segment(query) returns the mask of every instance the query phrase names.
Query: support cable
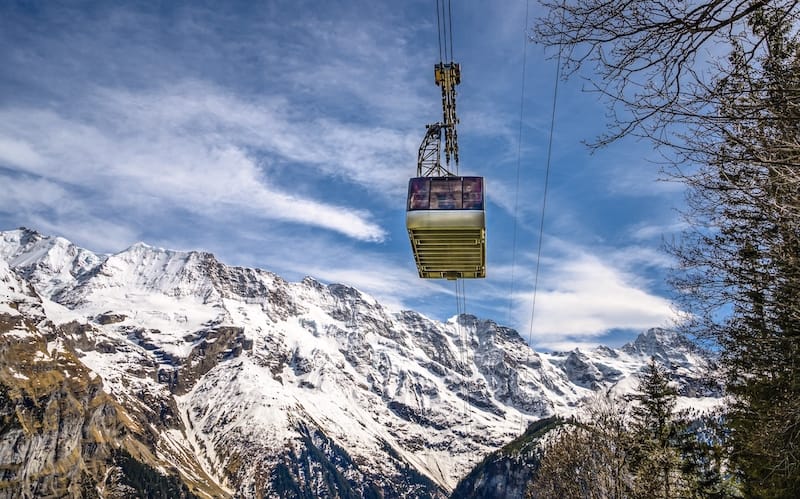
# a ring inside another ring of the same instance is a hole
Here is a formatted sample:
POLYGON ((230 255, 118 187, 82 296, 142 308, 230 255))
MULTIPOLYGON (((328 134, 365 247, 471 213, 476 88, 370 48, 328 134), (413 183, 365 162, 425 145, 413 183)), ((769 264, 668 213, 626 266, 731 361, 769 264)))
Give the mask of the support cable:
POLYGON ((448 52, 448 36, 447 38, 448 29, 446 13, 446 6, 445 4, 446 0, 442 0, 441 4, 442 16, 442 27, 443 25, 442 37, 444 45, 444 60, 447 60, 448 52))
POLYGON ((451 62, 455 60, 454 55, 453 46, 454 48, 453 39, 452 19, 451 4, 451 0, 447 0, 448 10, 449 25, 450 47, 450 55, 449 59, 451 62))
MULTIPOLYGON (((559 83, 560 78, 562 49, 559 45, 553 91, 548 142, 544 183, 535 268, 533 293, 527 345, 531 348, 537 298, 544 230, 551 165, 553 139, 555 123, 555 116, 559 83)), ((520 112, 518 147, 517 176, 514 212, 514 225, 512 251, 512 268, 511 291, 509 299, 509 318, 510 318, 513 301, 515 263, 516 257, 517 219, 521 156, 521 150, 525 94, 525 73, 527 54, 527 33, 529 10, 529 0, 526 0, 526 19, 525 23, 526 33, 523 55, 520 112)), ((524 418, 521 416, 521 432, 524 431, 524 418)))
POLYGON ((526 0, 526 8, 524 30, 522 67, 521 86, 520 108, 518 137, 518 148, 516 174, 516 184, 514 206, 512 249, 512 257, 511 280, 507 318, 507 322, 511 322, 515 281, 516 250, 517 236, 517 223, 519 199, 521 160, 521 148, 523 132, 523 125, 526 79, 526 69, 528 40, 527 33, 529 18, 529 0, 526 0))
POLYGON ((448 51, 448 34, 452 29, 448 26, 447 5, 448 0, 437 0, 437 26, 439 30, 438 34, 440 42, 440 62, 444 62, 448 57, 448 52, 452 51, 452 40, 450 40, 450 50, 448 51), (439 24, 439 20, 441 17, 441 24, 439 24))
POLYGON ((539 233, 534 281, 531 315, 529 329, 528 344, 532 343, 533 324, 535 315, 536 304, 540 267, 544 226, 551 166, 551 161, 557 99, 561 70, 562 47, 559 43, 555 76, 551 113, 551 119, 546 160, 546 168, 539 233))
POLYGON ((438 41, 439 49, 440 62, 443 61, 442 46, 442 33, 443 33, 441 24, 440 19, 440 13, 439 0, 437 0, 436 8, 437 26, 437 37, 438 41))
POLYGON ((468 337, 469 333, 468 329, 461 319, 466 319, 466 301, 465 282, 461 279, 456 279, 455 283, 457 307, 456 326, 456 332, 460 345, 459 351, 461 364, 465 374, 461 375, 465 378, 465 392, 462 398, 465 436, 470 434, 470 422, 468 400, 471 378, 467 378, 467 373, 470 372, 469 365, 469 354, 468 337))

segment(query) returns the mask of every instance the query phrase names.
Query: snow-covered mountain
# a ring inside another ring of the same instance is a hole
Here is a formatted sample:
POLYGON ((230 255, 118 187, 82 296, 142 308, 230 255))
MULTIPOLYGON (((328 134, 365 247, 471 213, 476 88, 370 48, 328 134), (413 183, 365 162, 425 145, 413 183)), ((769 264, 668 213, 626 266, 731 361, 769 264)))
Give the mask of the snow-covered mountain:
POLYGON ((533 351, 514 330, 466 314, 442 323, 412 311, 392 311, 358 290, 339 284, 325 285, 311 278, 291 283, 265 270, 226 266, 209 253, 168 251, 139 243, 115 255, 99 255, 58 238, 20 229, 0 233, 0 418, 0 478, 19 496, 34 495, 44 487, 57 494, 135 486, 117 472, 128 458, 177 481, 164 486, 183 495, 254 497, 288 496, 393 497, 444 497, 480 459, 519 435, 529 423, 551 415, 574 413, 585 399, 600 389, 630 390, 641 367, 652 357, 675 367, 683 396, 715 398, 718 393, 704 389, 701 380, 707 361, 703 354, 668 331, 651 330, 623 348, 546 354, 533 351), (59 480, 45 477, 68 464, 80 471, 59 480), (68 432, 60 418, 68 417, 68 432))

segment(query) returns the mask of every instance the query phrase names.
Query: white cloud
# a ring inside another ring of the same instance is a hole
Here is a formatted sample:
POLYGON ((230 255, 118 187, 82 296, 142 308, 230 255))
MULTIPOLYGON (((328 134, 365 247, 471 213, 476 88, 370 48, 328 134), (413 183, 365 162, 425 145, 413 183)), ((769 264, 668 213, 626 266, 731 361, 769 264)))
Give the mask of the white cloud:
POLYGON ((4 137, 0 137, 0 164, 7 164, 16 166, 31 167, 36 167, 41 165, 43 161, 41 157, 28 142, 4 137))
POLYGON ((664 224, 642 223, 635 225, 630 231, 631 235, 635 240, 642 241, 674 235, 679 233, 687 228, 687 224, 683 220, 664 224))
MULTIPOLYGON (((356 248, 319 239, 304 241, 283 237, 270 244, 269 253, 259 263, 287 278, 298 280, 307 274, 325 282, 346 284, 368 293, 391 310, 411 309, 443 321, 456 314, 457 308, 455 281, 419 278, 408 241, 402 241, 400 254, 388 252, 379 247, 374 250, 356 248), (293 249, 300 246, 305 249, 301 253, 293 249)), ((492 267, 491 278, 462 281, 466 290, 466 313, 507 323, 506 318, 508 291, 492 267)))
POLYGON ((6 174, 0 174, 0 180, 3 186, 3 194, 0 198, 0 210, 10 212, 15 211, 19 212, 28 210, 37 211, 50 208, 67 212, 74 212, 78 201, 72 198, 66 190, 57 184, 42 178, 33 178, 13 176, 6 174))
POLYGON ((269 97, 248 101, 226 93, 219 88, 198 82, 183 82, 154 94, 134 94, 127 92, 101 90, 98 94, 100 102, 116 109, 131 109, 125 115, 142 130, 154 123, 160 123, 167 133, 176 135, 183 140, 202 140, 201 147, 221 143, 247 150, 254 150, 272 160, 300 164, 314 174, 341 177, 382 194, 404 188, 405 182, 415 166, 416 133, 352 122, 344 122, 339 119, 302 112, 282 97, 269 97))
MULTIPOLYGON (((7 109, 0 111, 0 144, 5 154, 14 160, 11 164, 26 172, 57 182, 79 186, 109 204, 136 204, 144 198, 211 215, 229 209, 259 217, 322 227, 360 240, 381 241, 386 233, 364 210, 334 205, 282 190, 271 185, 248 152, 250 148, 263 147, 266 151, 287 156, 289 160, 304 159, 293 153, 302 149, 300 143, 283 147, 284 138, 292 138, 288 116, 280 114, 280 106, 258 106, 227 96, 212 87, 190 84, 168 92, 153 94, 133 94, 105 89, 98 91, 90 107, 94 112, 84 112, 82 118, 67 118, 53 112, 30 109, 7 109), (276 138, 268 133, 282 129, 276 138)), ((322 162, 321 153, 312 158, 322 162)))
MULTIPOLYGON (((643 285, 642 278, 625 270, 626 266, 614 265, 618 262, 631 263, 626 254, 634 254, 633 250, 611 251, 610 256, 602 257, 582 249, 559 244, 559 256, 543 259, 537 294, 532 332, 533 343, 542 345, 591 343, 591 339, 600 337, 615 329, 638 330, 670 324, 677 315, 669 301, 648 291, 643 285)), ((515 294, 515 314, 522 330, 529 331, 533 297, 531 269, 524 277, 525 290, 515 294)))
MULTIPOLYGON (((326 266, 308 266, 307 273, 325 281, 333 283, 344 283, 366 292, 377 298, 381 304, 394 311, 411 308, 407 305, 410 300, 422 298, 426 296, 439 295, 440 299, 445 290, 440 282, 426 281, 421 280, 415 272, 409 272, 405 266, 383 263, 367 258, 361 266, 350 266, 341 264, 326 266)), ((358 259, 363 260, 365 255, 358 259)))
POLYGON ((56 221, 42 216, 34 215, 31 219, 30 227, 46 235, 56 235, 64 237, 74 243, 91 251, 101 253, 115 253, 129 246, 137 237, 137 233, 134 228, 88 214, 83 216, 78 216, 74 218, 62 217, 56 221))
MULTIPOLYGON (((504 180, 490 173, 486 180, 486 195, 488 200, 499 207, 508 214, 517 218, 518 229, 535 229, 538 231, 541 213, 543 192, 541 184, 531 185, 530 181, 522 180, 520 185, 504 180)), ((552 219, 553 215, 561 215, 555 210, 548 212, 548 216, 552 219)), ((552 205, 552 198, 547 201, 552 205)))
POLYGON ((41 178, 16 177, 0 174, 0 185, 4 185, 3 194, 0 198, 0 213, 14 214, 17 224, 30 227, 48 235, 61 235, 82 246, 94 251, 107 252, 114 252, 126 247, 135 239, 135 231, 123 224, 106 220, 97 214, 97 209, 57 183, 41 178))
POLYGON ((617 268, 624 269, 630 275, 639 274, 636 271, 646 267, 658 267, 668 269, 674 264, 672 257, 664 251, 656 248, 644 246, 624 246, 616 249, 609 257, 612 264, 617 268))
MULTIPOLYGON (((383 246, 362 248, 357 243, 345 244, 327 237, 305 238, 301 235, 282 232, 270 235, 258 254, 237 254, 234 248, 207 248, 217 253, 222 261, 269 269, 290 280, 298 280, 307 275, 327 283, 340 283, 352 286, 373 296, 383 305, 395 310, 413 308, 410 303, 428 299, 436 306, 443 302, 450 303, 446 296, 454 294, 453 282, 448 281, 419 279, 409 248, 399 256, 389 254, 383 250, 383 246)), ((238 237, 242 239, 263 240, 261 235, 254 233, 239 233, 238 237)), ((168 241, 160 243, 174 246, 179 243, 168 241)))
MULTIPOLYGON (((165 19, 163 9, 112 5, 99 9, 46 9, 21 15, 26 21, 3 32, 9 49, 2 61, 14 77, 1 82, 8 96, 0 106, 0 214, 4 221, 62 235, 95 251, 117 251, 142 238, 155 245, 212 251, 228 263, 266 268, 293 280, 304 275, 354 285, 394 308, 412 307, 443 319, 455 313, 452 282, 418 279, 402 221, 406 182, 413 174, 425 124, 441 119, 440 90, 433 82, 437 31, 431 10, 417 2, 380 5, 365 1, 328 3, 275 0, 244 9, 226 5, 181 7, 165 19)), ((667 260, 638 246, 613 249, 588 246, 630 238, 642 245, 657 229, 649 214, 659 211, 650 196, 666 201, 660 185, 650 185, 655 170, 642 162, 645 147, 608 149, 591 158, 578 142, 603 127, 596 96, 581 94, 574 81, 559 88, 551 184, 545 223, 545 250, 537 308, 537 329, 546 332, 536 341, 591 342, 609 328, 659 325, 666 303, 647 290, 667 260), (624 208, 610 201, 624 198, 624 208)), ((489 278, 467 283, 467 312, 528 327, 533 258, 530 253, 537 243, 555 61, 542 59, 542 48, 524 44, 524 3, 497 8, 492 4, 473 1, 455 12, 457 52, 463 75, 458 104, 462 173, 486 176, 489 206, 489 278), (516 186, 522 51, 528 49, 520 180, 516 186), (510 297, 510 221, 507 215, 518 216, 514 297, 510 297)))
POLYGON ((585 352, 593 349, 598 346, 598 342, 586 341, 563 340, 551 341, 544 340, 536 342, 535 346, 537 349, 548 350, 554 352, 567 352, 575 349, 579 349, 585 352))

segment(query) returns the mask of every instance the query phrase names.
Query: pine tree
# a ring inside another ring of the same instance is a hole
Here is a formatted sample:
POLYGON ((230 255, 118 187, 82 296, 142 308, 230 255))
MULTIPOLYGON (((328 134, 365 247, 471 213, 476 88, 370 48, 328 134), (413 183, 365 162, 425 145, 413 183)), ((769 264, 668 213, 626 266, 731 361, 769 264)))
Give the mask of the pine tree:
POLYGON ((651 357, 650 363, 644 368, 641 376, 638 392, 631 398, 636 402, 632 410, 632 420, 631 429, 633 436, 633 466, 638 478, 638 488, 649 497, 671 498, 675 492, 676 473, 679 468, 680 455, 676 447, 677 425, 672 418, 678 392, 670 382, 669 373, 651 357))
POLYGON ((685 422, 679 425, 685 430, 678 436, 678 444, 681 456, 681 471, 688 484, 688 497, 713 499, 742 498, 739 481, 728 472, 726 448, 729 443, 729 432, 726 427, 724 409, 721 408, 700 416, 692 416, 685 411, 677 417, 685 422))
POLYGON ((581 420, 566 421, 556 430, 544 449, 540 464, 528 490, 527 497, 541 499, 573 497, 588 498, 624 498, 643 499, 680 497, 684 498, 717 499, 740 497, 738 483, 725 475, 727 432, 722 424, 724 417, 719 414, 693 415, 675 412, 677 392, 670 379, 670 371, 652 359, 641 374, 638 392, 627 402, 613 400, 607 396, 598 396, 589 406, 588 414, 581 420))
POLYGON ((800 497, 800 205, 800 3, 796 0, 703 0, 696 2, 577 0, 544 0, 548 14, 533 28, 539 41, 562 47, 567 70, 591 69, 595 88, 609 99, 613 118, 608 134, 595 141, 596 148, 629 134, 648 138, 664 153, 666 175, 687 185, 686 231, 672 249, 679 266, 673 280, 678 306, 687 313, 686 333, 709 341, 719 353, 725 385, 734 402, 724 420, 729 429, 729 464, 740 479, 747 497, 800 497))
POLYGON ((587 421, 569 420, 558 427, 545 449, 537 472, 527 492, 527 497, 538 499, 559 499, 567 497, 596 498, 619 498, 634 497, 632 473, 628 467, 629 455, 629 435, 625 426, 626 406, 603 396, 599 396, 589 404, 587 421))
POLYGON ((797 497, 800 492, 800 350, 800 43, 787 11, 763 9, 751 15, 751 30, 764 40, 764 51, 757 59, 761 70, 756 72, 744 46, 735 43, 730 59, 730 72, 716 87, 728 99, 719 107, 720 123, 713 131, 724 139, 706 152, 702 177, 696 175, 688 180, 695 194, 690 200, 694 220, 719 229, 714 233, 698 230, 676 252, 685 271, 675 283, 687 292, 683 304, 694 313, 693 331, 718 345, 727 389, 735 398, 726 419, 731 431, 731 464, 741 477, 747 497, 797 497))

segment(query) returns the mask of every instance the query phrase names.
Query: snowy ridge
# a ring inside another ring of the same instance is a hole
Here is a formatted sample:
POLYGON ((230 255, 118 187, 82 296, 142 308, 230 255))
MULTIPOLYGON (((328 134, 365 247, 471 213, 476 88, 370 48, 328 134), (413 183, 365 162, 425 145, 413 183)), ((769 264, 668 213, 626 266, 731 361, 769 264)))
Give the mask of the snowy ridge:
MULTIPOLYGON (((154 450, 168 462, 177 462, 183 476, 211 476, 222 491, 238 496, 278 493, 289 479, 318 486, 342 475, 361 495, 370 490, 408 490, 413 497, 440 497, 487 454, 513 439, 528 422, 555 414, 571 414, 579 409, 581 402, 597 390, 628 386, 651 356, 677 366, 682 386, 691 387, 708 361, 669 332, 654 330, 619 350, 602 347, 588 352, 535 353, 516 332, 488 320, 464 315, 441 324, 412 311, 391 312, 367 294, 340 284, 325 285, 310 278, 292 284, 267 271, 225 266, 208 253, 167 251, 139 243, 113 256, 96 255, 62 240, 22 229, 0 233, 0 282, 12 281, 11 291, 29 282, 40 296, 50 319, 57 323, 77 321, 84 339, 76 348, 84 364, 103 379, 103 387, 129 409, 147 414, 161 433, 154 450)), ((13 298, 0 286, 0 314, 13 298)), ((686 397, 709 394, 686 388, 686 397)))
POLYGON ((58 237, 45 237, 38 233, 24 229, 0 233, 2 237, 0 244, 0 258, 28 281, 36 285, 39 292, 45 294, 52 294, 74 282, 76 278, 97 266, 103 257, 73 245, 65 239, 58 237))

